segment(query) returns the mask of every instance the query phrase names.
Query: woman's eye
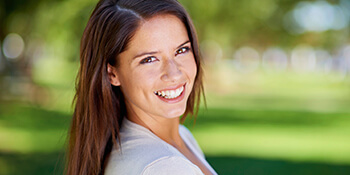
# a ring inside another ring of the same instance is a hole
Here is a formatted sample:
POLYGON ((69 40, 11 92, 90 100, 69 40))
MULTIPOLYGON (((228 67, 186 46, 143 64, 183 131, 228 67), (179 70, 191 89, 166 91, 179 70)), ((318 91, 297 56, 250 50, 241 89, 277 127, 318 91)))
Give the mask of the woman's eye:
POLYGON ((151 56, 149 57, 148 57, 142 60, 141 61, 140 63, 142 64, 149 63, 153 62, 157 60, 155 57, 151 56))
POLYGON ((191 49, 188 47, 183 47, 178 50, 176 52, 175 56, 179 54, 185 53, 189 51, 191 49))

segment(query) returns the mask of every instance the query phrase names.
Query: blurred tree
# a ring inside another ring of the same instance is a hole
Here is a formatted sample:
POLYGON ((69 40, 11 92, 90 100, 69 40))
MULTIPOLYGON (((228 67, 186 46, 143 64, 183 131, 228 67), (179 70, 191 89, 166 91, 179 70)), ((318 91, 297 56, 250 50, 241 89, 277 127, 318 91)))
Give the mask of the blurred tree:
MULTIPOLYGON (((303 1, 301 0, 256 0, 240 1, 222 0, 218 1, 214 0, 194 0, 190 1, 180 0, 188 9, 196 24, 201 39, 216 40, 220 45, 225 46, 238 47, 242 45, 250 45, 259 48, 264 48, 271 46, 279 45, 280 47, 291 48, 298 44, 303 43, 309 44, 316 47, 322 47, 327 49, 331 49, 344 43, 344 40, 340 40, 338 37, 344 38, 348 32, 348 28, 343 30, 322 32, 323 33, 308 32, 301 34, 291 34, 284 28, 284 19, 287 13, 295 8, 298 3, 303 1)), ((329 2, 333 4, 338 4, 339 1, 330 0, 329 2)))

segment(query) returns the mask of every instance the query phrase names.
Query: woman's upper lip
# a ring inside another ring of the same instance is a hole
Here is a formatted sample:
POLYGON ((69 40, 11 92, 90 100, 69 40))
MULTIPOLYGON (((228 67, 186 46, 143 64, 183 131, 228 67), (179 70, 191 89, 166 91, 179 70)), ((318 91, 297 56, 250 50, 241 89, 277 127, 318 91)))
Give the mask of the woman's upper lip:
POLYGON ((182 84, 174 86, 171 86, 164 89, 158 90, 156 91, 164 91, 171 90, 175 90, 185 85, 187 83, 182 83, 182 84))

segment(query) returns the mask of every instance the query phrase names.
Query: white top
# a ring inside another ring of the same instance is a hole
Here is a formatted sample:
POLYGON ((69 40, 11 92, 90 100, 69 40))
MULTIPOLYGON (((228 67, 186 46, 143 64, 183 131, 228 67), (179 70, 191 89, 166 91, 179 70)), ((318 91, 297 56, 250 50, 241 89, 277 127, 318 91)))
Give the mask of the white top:
MULTIPOLYGON (((121 145, 121 149, 113 148, 105 170, 105 175, 165 175, 203 175, 202 171, 194 164, 183 155, 174 147, 164 141, 147 129, 142 126, 132 122, 124 118, 120 133, 121 145)), ((202 162, 211 172, 211 174, 218 175, 205 159, 204 155, 190 131, 182 125, 179 125, 179 131, 180 135, 187 146, 202 162)))

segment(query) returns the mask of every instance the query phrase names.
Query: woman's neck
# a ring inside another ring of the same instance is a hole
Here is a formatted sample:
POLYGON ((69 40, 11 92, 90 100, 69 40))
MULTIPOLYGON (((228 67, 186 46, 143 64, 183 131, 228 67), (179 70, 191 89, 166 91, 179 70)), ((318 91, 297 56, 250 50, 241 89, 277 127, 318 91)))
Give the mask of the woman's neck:
POLYGON ((131 121, 144 127, 149 130, 161 139, 176 148, 180 149, 184 147, 185 145, 179 133, 179 126, 180 122, 179 117, 175 118, 170 118, 156 117, 158 118, 152 117, 139 117, 136 115, 128 115, 127 118, 131 121))

